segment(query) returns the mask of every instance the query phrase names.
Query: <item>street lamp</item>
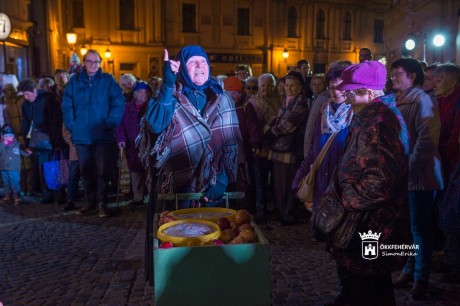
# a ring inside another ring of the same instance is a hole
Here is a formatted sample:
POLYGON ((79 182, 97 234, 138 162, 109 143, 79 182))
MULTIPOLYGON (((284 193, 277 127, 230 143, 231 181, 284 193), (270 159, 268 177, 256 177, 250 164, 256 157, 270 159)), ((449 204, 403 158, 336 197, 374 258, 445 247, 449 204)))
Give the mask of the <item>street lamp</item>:
POLYGON ((77 34, 72 32, 66 34, 68 44, 72 45, 76 44, 77 38, 77 34))
POLYGON ((287 59, 289 57, 289 53, 287 49, 288 48, 284 48, 282 55, 284 59, 287 59))
POLYGON ((87 52, 88 50, 85 45, 85 44, 83 44, 80 49, 80 52, 83 57, 87 52))
POLYGON ((110 65, 112 65, 112 73, 114 76, 114 62, 112 58, 111 60, 112 55, 110 50, 111 49, 107 48, 104 55, 107 60, 107 62, 110 68, 110 65))
POLYGON ((437 47, 442 47, 445 43, 445 39, 444 35, 440 34, 438 34, 433 37, 433 44, 437 47))
POLYGON ((415 48, 416 44, 414 39, 410 38, 406 40, 405 45, 406 49, 410 51, 411 51, 415 48))

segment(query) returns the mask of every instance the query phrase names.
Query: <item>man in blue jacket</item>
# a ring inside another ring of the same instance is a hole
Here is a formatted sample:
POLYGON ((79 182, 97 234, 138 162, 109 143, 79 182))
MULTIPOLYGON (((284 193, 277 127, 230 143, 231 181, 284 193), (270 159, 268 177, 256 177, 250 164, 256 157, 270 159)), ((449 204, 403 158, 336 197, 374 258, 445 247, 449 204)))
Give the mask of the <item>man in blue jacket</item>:
POLYGON ((87 215, 95 212, 96 204, 101 218, 110 216, 107 209, 107 190, 110 173, 109 155, 115 141, 114 130, 120 123, 124 112, 125 104, 122 89, 111 74, 103 73, 100 67, 102 58, 96 50, 89 50, 84 57, 84 67, 82 71, 73 75, 65 88, 62 104, 63 119, 66 128, 70 131, 72 143, 76 145, 77 153, 79 160, 80 172, 83 179, 85 194, 85 205, 76 214, 81 215, 87 215))

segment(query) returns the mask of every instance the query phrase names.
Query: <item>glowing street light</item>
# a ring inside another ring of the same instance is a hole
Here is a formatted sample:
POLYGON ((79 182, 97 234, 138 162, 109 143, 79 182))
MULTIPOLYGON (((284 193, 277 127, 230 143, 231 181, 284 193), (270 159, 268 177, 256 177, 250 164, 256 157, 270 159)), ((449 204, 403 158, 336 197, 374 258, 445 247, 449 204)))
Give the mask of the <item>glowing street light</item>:
POLYGON ((413 40, 415 39, 409 38, 411 39, 407 39, 405 43, 405 48, 410 51, 414 49, 416 45, 415 41, 413 40))
POLYGON ((442 47, 445 43, 445 38, 442 34, 438 34, 434 36, 433 40, 433 44, 437 47, 442 47))
POLYGON ((287 59, 289 57, 289 53, 286 47, 283 51, 282 55, 284 59, 287 59))
POLYGON ((67 33, 66 35, 68 44, 72 45, 76 44, 77 38, 77 34, 75 33, 67 33))

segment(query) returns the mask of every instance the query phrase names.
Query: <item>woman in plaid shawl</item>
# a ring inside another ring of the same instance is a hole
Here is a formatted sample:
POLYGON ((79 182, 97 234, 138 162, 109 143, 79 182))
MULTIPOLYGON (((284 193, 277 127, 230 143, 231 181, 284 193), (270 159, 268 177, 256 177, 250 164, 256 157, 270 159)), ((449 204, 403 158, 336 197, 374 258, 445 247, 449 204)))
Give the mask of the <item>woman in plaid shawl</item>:
POLYGON ((141 139, 140 143, 141 155, 144 150, 144 158, 150 155, 156 158, 154 166, 160 170, 161 192, 204 192, 204 202, 214 202, 222 198, 228 184, 236 179, 237 171, 237 153, 241 138, 233 100, 210 75, 209 69, 210 63, 205 51, 199 46, 186 46, 176 55, 176 60, 169 60, 167 49, 165 51, 164 82, 158 100, 150 100, 146 114, 145 120, 156 138, 151 150, 146 142, 147 138, 141 139), (175 83, 177 74, 183 87, 181 91, 175 92, 175 83))

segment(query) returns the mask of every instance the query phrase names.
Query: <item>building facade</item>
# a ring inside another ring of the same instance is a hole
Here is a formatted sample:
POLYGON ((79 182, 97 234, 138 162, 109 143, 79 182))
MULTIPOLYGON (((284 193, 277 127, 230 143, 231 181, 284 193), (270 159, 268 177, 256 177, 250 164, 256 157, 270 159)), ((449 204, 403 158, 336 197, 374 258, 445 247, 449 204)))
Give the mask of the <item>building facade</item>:
MULTIPOLYGON (((10 11, 15 18, 16 28, 21 29, 27 38, 21 46, 25 49, 25 61, 30 63, 26 70, 31 75, 49 73, 58 68, 67 68, 73 51, 82 58, 81 51, 90 48, 99 51, 103 58, 102 68, 118 77, 122 74, 129 72, 143 79, 162 74, 163 54, 165 48, 173 55, 184 45, 197 44, 203 46, 211 59, 213 75, 232 74, 238 63, 250 64, 255 76, 263 72, 272 72, 277 76, 282 76, 301 59, 308 59, 314 72, 324 72, 333 60, 347 60, 357 62, 360 47, 368 47, 374 52, 374 58, 387 63, 403 55, 402 42, 410 34, 428 33, 436 27, 447 28, 452 38, 457 34, 457 9, 459 1, 392 0, 357 1, 349 0, 157 0, 52 0, 14 1, 0 0, 0 10, 10 11), (68 44, 66 33, 74 33, 78 36, 75 44, 68 44), (430 25, 423 27, 428 19, 430 25)), ((426 46, 425 55, 445 60, 456 59, 455 48, 440 54, 426 46)), ((422 60, 419 48, 409 54, 422 60)), ((7 39, 7 45, 12 44, 14 38, 7 39)))
MULTIPOLYGON (((33 24, 29 15, 30 0, 14 1, 0 0, 0 12, 4 13, 7 15, 11 25, 11 31, 9 37, 1 41, 0 52, 0 72, 3 73, 15 74, 20 79, 27 77, 33 69, 29 64, 33 55, 30 51, 31 49, 30 38, 32 35, 33 24)), ((5 26, 5 20, 0 20, 0 31, 3 30, 3 26, 5 26)))

